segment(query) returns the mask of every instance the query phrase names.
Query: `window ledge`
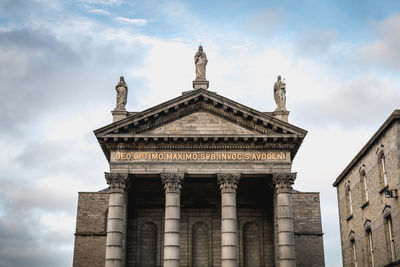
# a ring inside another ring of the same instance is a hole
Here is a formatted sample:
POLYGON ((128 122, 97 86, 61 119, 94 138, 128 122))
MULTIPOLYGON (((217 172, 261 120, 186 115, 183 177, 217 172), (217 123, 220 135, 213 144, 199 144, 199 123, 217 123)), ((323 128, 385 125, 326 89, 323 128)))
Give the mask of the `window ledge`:
POLYGON ((346 218, 347 221, 351 220, 353 218, 353 214, 352 214, 346 218))
POLYGON ((379 192, 379 194, 381 194, 386 190, 388 189, 388 185, 384 186, 379 192))
POLYGON ((363 205, 362 203, 361 209, 363 209, 369 205, 369 201, 366 201, 363 205))
POLYGON ((400 264, 400 260, 397 260, 388 264, 384 265, 384 267, 391 267, 400 266, 397 264, 400 264))

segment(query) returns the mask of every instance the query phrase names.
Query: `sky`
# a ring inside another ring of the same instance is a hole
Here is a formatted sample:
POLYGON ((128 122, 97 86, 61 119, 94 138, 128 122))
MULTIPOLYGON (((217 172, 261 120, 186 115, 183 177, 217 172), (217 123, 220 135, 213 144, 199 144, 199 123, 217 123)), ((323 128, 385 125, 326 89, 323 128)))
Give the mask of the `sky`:
POLYGON ((287 106, 290 112, 289 122, 309 131, 293 163, 293 170, 298 172, 294 189, 302 191, 320 192, 326 267, 342 266, 336 192, 331 184, 394 109, 400 109, 400 2, 395 0, 279 1, 195 1, 53 0, 0 0, 0 262, 0 266, 63 267, 72 265, 74 235, 78 191, 97 191, 107 187, 104 177, 108 164, 92 131, 112 122, 111 110, 115 107, 115 86, 122 74, 129 87, 127 110, 140 111, 178 96, 190 89, 195 73, 193 58, 198 46, 202 43, 208 59, 207 74, 211 91, 261 111, 273 111, 275 107, 272 90, 277 75, 283 75, 287 84, 287 106))

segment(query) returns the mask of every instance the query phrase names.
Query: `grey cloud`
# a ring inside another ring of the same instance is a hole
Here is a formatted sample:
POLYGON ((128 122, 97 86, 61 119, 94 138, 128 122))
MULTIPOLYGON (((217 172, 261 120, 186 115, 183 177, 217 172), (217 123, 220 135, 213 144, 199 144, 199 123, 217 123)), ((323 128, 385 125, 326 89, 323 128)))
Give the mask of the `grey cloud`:
POLYGON ((371 65, 376 65, 391 69, 400 70, 400 33, 399 29, 400 21, 400 15, 396 14, 391 16, 384 20, 376 23, 374 28, 376 32, 378 39, 374 43, 365 46, 361 48, 360 53, 362 59, 366 62, 371 65))
MULTIPOLYGON (((37 236, 40 235, 40 225, 33 215, 24 214, 24 216, 0 217, 0 247, 2 248, 0 251, 0 267, 7 267, 11 266, 16 267, 23 267, 30 266, 34 267, 53 266, 71 266, 72 260, 70 253, 59 249, 54 249, 58 246, 62 245, 65 241, 57 242, 57 235, 54 236, 54 243, 47 243, 48 240, 42 240, 37 236)), ((71 242, 73 238, 71 232, 71 242)))
POLYGON ((374 78, 365 77, 354 81, 340 90, 336 91, 317 102, 309 103, 296 103, 297 116, 301 117, 307 125, 317 125, 320 127, 332 123, 342 125, 348 127, 370 126, 377 121, 383 121, 394 109, 399 108, 400 98, 400 94, 391 88, 388 88, 384 83, 379 80, 374 78))
POLYGON ((90 36, 86 36, 81 43, 75 44, 75 49, 69 44, 70 40, 60 40, 43 30, 24 29, 0 33, 0 93, 4 96, 0 100, 1 111, 0 116, 0 134, 14 133, 20 131, 26 123, 47 113, 61 112, 66 109, 77 109, 82 110, 96 103, 106 103, 114 92, 112 81, 117 80, 122 71, 143 64, 143 59, 147 49, 140 42, 126 43, 107 42, 100 44, 93 40, 90 36))
POLYGON ((52 16, 57 16, 62 10, 62 0, 4 0, 0 2, 0 17, 5 18, 10 22, 20 25, 28 24, 37 17, 42 18, 52 16))

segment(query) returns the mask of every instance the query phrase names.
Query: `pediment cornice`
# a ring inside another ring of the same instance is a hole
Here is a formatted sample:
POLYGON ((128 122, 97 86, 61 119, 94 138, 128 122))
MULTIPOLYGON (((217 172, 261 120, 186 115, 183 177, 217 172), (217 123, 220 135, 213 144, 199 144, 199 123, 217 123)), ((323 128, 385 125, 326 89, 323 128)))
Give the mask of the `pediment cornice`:
POLYGON ((94 132, 106 156, 109 157, 109 150, 114 147, 118 146, 122 147, 126 146, 147 148, 151 147, 158 148, 177 146, 186 147, 200 145, 202 146, 227 147, 235 146, 261 148, 277 146, 285 147, 283 146, 291 147, 293 157, 294 156, 307 132, 307 131, 288 123, 280 120, 268 114, 253 109, 209 91, 208 90, 198 89, 153 107, 141 112, 134 113, 122 120, 118 121, 96 130, 94 132), (199 111, 205 111, 241 127, 245 128, 251 132, 251 134, 242 135, 232 134, 210 134, 206 135, 202 134, 191 135, 185 134, 173 135, 153 134, 151 130, 177 120, 199 111))

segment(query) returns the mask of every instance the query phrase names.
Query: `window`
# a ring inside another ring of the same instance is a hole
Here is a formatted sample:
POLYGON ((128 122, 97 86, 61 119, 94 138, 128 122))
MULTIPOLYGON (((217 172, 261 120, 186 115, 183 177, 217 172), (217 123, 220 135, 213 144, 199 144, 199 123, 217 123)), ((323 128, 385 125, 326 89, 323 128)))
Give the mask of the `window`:
POLYGON ((351 242, 352 246, 353 256, 353 266, 356 267, 358 266, 357 259, 356 246, 354 238, 351 242))
MULTIPOLYGON (((346 195, 347 209, 348 217, 350 217, 351 217, 353 213, 352 200, 352 194, 350 189, 350 185, 348 184, 346 187, 346 195)), ((351 218, 347 218, 349 219, 351 218)))
POLYGON ((349 235, 350 240, 352 249, 352 265, 350 265, 356 267, 358 266, 357 255, 355 239, 355 234, 352 230, 349 235))
POLYGON ((363 164, 360 168, 359 173, 360 171, 360 178, 361 192, 362 198, 364 202, 363 204, 364 204, 369 201, 368 192, 367 179, 365 169, 365 165, 363 164))
POLYGON ((374 253, 373 244, 372 233, 370 229, 367 232, 369 253, 368 254, 368 261, 370 265, 370 266, 374 267, 374 253))
POLYGON ((385 219, 385 232, 386 240, 387 254, 389 262, 393 262, 396 260, 395 247, 395 242, 393 232, 393 226, 391 214, 391 207, 388 205, 386 205, 382 213, 385 219))
POLYGON ((393 227, 391 215, 386 218, 386 222, 388 237, 388 241, 390 249, 389 248, 390 253, 390 257, 392 263, 393 262, 396 260, 395 249, 395 242, 393 235, 393 227))
POLYGON ((385 158, 384 156, 385 155, 381 156, 380 161, 381 159, 381 165, 380 163, 381 169, 381 175, 383 178, 384 187, 388 186, 387 185, 387 174, 385 164, 385 158))
MULTIPOLYGON (((378 159, 378 163, 379 177, 381 182, 381 186, 385 189, 388 185, 387 173, 386 168, 385 155, 384 150, 384 146, 385 145, 381 144, 377 151, 378 159)), ((381 193, 383 191, 382 189, 381 193)))
POLYGON ((374 249, 372 233, 371 228, 371 224, 370 220, 367 220, 364 225, 364 226, 366 233, 367 254, 367 258, 368 266, 370 266, 374 267, 374 249))

